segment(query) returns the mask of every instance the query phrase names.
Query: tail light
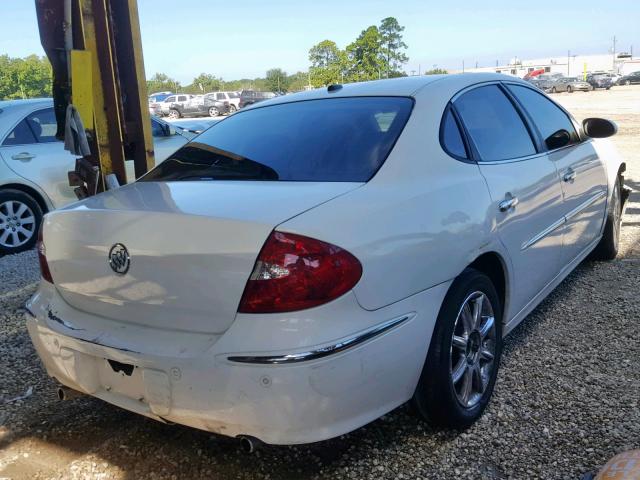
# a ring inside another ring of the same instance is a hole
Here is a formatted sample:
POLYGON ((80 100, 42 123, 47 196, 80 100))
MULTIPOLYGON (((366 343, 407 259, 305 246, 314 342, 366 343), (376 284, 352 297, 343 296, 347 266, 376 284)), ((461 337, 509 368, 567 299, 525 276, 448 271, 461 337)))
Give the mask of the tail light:
POLYGON ((39 229, 37 242, 36 245, 41 273, 43 279, 50 283, 54 283, 52 277, 48 264, 46 257, 46 248, 43 239, 43 229, 44 225, 42 224, 39 229))
POLYGON ((352 254, 334 245, 307 237, 288 233, 272 232, 262 249, 244 291, 238 311, 242 313, 268 313, 287 312, 305 309, 324 304, 341 296, 353 288, 362 275, 362 265, 352 254))

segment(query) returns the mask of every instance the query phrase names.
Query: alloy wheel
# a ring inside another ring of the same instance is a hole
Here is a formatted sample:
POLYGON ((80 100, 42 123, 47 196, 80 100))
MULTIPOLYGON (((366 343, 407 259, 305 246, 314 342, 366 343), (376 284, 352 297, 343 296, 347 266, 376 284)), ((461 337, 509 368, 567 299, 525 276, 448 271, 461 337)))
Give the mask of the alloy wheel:
POLYGON ((33 212, 29 206, 17 200, 9 200, 0 204, 0 246, 11 249, 19 247, 25 244, 34 236, 36 227, 36 218, 33 212))
POLYGON ((456 319, 450 347, 450 376, 457 399, 461 406, 468 409, 478 404, 487 388, 493 373, 496 350, 496 328, 493 308, 487 296, 482 291, 475 291, 465 299, 456 319))
POLYGON ((219 111, 218 111, 217 107, 210 107, 208 112, 210 117, 214 117, 219 115, 219 111))

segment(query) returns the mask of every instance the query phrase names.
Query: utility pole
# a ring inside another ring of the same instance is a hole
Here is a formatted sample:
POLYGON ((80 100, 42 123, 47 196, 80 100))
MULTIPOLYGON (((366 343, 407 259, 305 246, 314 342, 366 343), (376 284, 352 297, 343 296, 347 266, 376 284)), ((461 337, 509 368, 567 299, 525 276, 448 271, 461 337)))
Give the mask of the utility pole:
POLYGON ((419 64, 418 72, 418 76, 422 75, 421 74, 421 64, 419 64))
POLYGON ((568 50, 567 57, 567 75, 569 78, 570 74, 570 50, 568 50))
POLYGON ((465 62, 466 61, 462 60, 462 73, 466 72, 465 71, 465 62))
POLYGON ((615 72, 616 49, 616 37, 614 34, 613 39, 613 46, 612 50, 613 58, 613 69, 615 72))

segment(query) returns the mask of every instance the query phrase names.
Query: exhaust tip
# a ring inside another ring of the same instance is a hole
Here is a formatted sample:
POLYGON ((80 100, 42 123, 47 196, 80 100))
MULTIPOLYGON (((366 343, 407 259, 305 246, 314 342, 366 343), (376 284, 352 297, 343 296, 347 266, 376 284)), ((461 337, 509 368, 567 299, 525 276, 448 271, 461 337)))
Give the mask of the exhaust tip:
POLYGON ((59 400, 61 401, 65 400, 65 393, 63 388, 59 387, 58 389, 57 387, 57 395, 59 400))
POLYGON ((248 436, 240 436, 240 443, 242 451, 247 454, 251 454, 255 452, 258 448, 261 443, 258 439, 248 436))
POLYGON ((61 386, 56 389, 57 396, 60 401, 64 401, 69 400, 80 397, 86 395, 83 393, 68 387, 61 386))

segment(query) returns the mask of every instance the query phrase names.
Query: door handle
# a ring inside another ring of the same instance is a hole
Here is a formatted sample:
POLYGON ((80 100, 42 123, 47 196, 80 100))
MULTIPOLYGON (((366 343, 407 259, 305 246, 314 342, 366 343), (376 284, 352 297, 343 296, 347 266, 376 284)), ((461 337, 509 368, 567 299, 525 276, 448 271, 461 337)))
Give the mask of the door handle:
POLYGON ((515 208, 518 203, 518 201, 517 197, 507 194, 507 196, 504 200, 499 203, 499 210, 502 212, 507 212, 515 208))
POLYGON ((33 154, 31 154, 27 152, 22 152, 12 156, 11 158, 15 160, 26 161, 28 161, 34 158, 36 156, 33 154))
POLYGON ((571 168, 569 168, 565 174, 563 176, 563 181, 566 182, 572 182, 576 177, 576 172, 571 168))

